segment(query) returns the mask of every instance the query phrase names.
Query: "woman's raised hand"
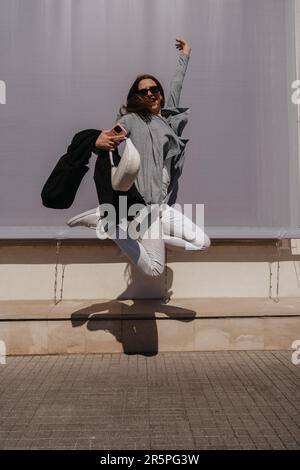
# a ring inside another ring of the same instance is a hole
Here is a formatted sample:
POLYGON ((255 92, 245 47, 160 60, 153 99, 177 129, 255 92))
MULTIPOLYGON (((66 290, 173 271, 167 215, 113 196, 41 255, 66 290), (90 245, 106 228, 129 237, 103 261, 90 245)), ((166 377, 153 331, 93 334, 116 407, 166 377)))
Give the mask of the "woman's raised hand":
POLYGON ((191 48, 190 44, 183 38, 179 38, 175 40, 177 41, 176 42, 175 47, 187 55, 190 55, 192 49, 191 48))
POLYGON ((96 141, 95 146, 99 149, 108 151, 112 151, 116 149, 116 148, 124 139, 124 137, 120 136, 110 136, 105 133, 109 131, 107 130, 103 130, 99 135, 96 141))

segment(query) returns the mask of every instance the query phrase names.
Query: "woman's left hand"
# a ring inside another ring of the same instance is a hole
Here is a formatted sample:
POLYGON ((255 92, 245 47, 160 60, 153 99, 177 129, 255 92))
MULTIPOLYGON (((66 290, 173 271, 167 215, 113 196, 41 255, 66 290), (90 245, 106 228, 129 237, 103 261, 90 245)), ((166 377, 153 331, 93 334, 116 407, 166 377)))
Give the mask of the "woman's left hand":
POLYGON ((184 53, 188 55, 190 55, 192 49, 191 48, 190 44, 183 38, 179 38, 175 40, 177 41, 176 42, 175 47, 184 53))

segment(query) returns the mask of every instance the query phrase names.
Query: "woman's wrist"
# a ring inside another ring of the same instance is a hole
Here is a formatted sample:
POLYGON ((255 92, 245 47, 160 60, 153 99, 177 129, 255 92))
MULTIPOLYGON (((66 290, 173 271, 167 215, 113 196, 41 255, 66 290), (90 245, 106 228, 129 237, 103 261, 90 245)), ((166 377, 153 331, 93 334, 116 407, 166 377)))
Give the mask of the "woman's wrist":
POLYGON ((186 55, 190 56, 191 52, 191 48, 188 49, 180 51, 185 55, 186 55))

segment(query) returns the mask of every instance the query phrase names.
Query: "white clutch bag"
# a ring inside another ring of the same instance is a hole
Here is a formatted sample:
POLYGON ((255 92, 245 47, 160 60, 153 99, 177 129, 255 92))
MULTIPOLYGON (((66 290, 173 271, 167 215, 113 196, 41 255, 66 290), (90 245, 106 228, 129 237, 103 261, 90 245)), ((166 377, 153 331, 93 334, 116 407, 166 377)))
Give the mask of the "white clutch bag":
POLYGON ((132 142, 130 138, 125 138, 125 147, 118 166, 115 166, 113 159, 113 156, 111 150, 109 153, 111 165, 111 176, 112 188, 117 191, 128 191, 133 184, 138 173, 140 166, 140 155, 138 151, 132 142))

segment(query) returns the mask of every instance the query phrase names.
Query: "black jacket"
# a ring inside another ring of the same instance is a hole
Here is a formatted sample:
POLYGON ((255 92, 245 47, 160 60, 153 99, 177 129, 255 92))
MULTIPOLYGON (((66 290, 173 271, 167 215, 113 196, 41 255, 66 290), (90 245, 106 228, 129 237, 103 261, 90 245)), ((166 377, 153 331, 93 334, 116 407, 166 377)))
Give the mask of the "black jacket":
MULTIPOLYGON (((98 157, 95 164, 94 179, 98 196, 99 204, 108 203, 112 204, 115 208, 118 215, 119 203, 119 195, 127 196, 127 204, 128 208, 135 203, 145 204, 144 200, 134 184, 128 192, 120 192, 112 189, 111 180, 111 166, 108 151, 99 150, 95 148, 95 143, 101 131, 94 129, 88 129, 79 132, 74 136, 70 145, 68 146, 67 153, 61 157, 44 185, 41 195, 43 204, 46 207, 56 209, 66 209, 72 206, 76 193, 84 176, 89 169, 88 164, 92 152, 96 153, 98 157)), ((113 154, 114 163, 117 165, 120 159, 117 149, 113 154)))

